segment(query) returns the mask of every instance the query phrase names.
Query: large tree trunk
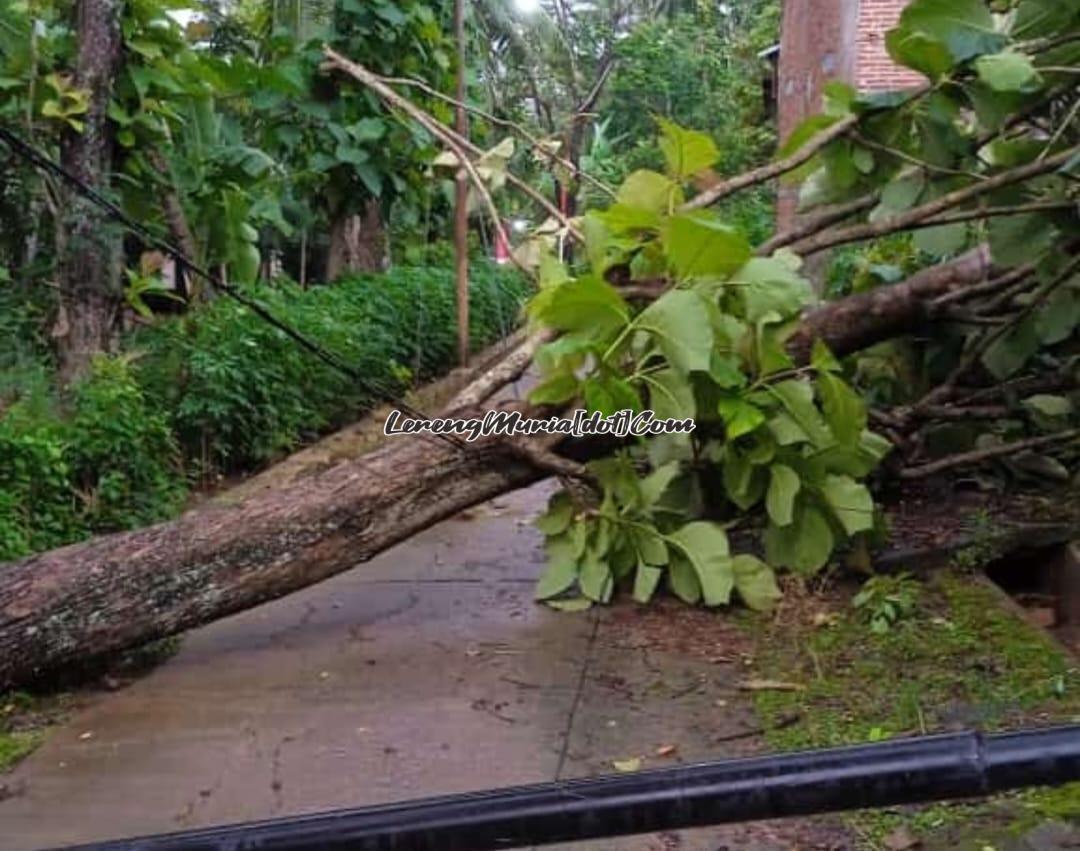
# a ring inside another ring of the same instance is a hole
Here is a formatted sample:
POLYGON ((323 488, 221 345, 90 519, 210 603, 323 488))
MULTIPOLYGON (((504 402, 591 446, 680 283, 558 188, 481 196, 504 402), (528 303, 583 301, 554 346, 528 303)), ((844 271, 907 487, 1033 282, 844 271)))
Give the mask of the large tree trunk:
POLYGON ((367 200, 362 215, 352 214, 338 217, 331 223, 329 248, 327 257, 326 280, 331 282, 348 273, 359 272, 382 271, 388 266, 388 242, 379 199, 372 198, 367 200))
MULTIPOLYGON (((218 503, 199 508, 174 521, 131 532, 115 534, 0 565, 0 688, 33 679, 60 668, 189 629, 284 595, 344 571, 456 512, 548 476, 503 444, 479 441, 465 451, 432 437, 396 437, 380 449, 275 490, 254 494, 235 503, 218 503)), ((860 311, 850 312, 850 299, 825 306, 807 318, 834 352, 841 356, 873 341, 887 338, 922 315, 922 298, 983 277, 982 265, 967 257, 911 280, 923 283, 884 288, 859 298, 860 311), (908 292, 906 299, 892 298, 894 292, 908 292)), ((521 375, 544 334, 527 339, 461 392, 448 408, 466 417, 502 386, 521 375)), ((598 449, 571 439, 558 449, 580 456, 598 449)), ((805 340, 797 334, 793 350, 801 354, 805 340)))
MULTIPOLYGON (((58 230, 60 316, 55 329, 59 358, 59 373, 62 384, 68 384, 85 372, 93 355, 109 349, 120 296, 118 287, 122 244, 103 211, 74 192, 68 191, 58 230)), ((82 131, 66 129, 61 147, 61 163, 76 177, 93 188, 107 192, 112 165, 113 135, 106 114, 122 52, 121 20, 122 0, 81 0, 77 5, 77 33, 78 53, 73 84, 91 93, 82 131)))

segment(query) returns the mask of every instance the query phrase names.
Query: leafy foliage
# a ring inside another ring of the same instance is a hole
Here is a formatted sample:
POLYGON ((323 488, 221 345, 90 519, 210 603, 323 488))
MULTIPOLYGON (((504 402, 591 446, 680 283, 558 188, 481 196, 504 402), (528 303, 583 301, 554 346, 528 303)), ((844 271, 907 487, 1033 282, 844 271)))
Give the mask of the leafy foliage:
POLYGON ((898 622, 911 615, 917 607, 921 584, 906 573, 894 576, 883 575, 870 578, 852 600, 852 605, 863 614, 872 633, 879 634, 887 632, 898 622))
MULTIPOLYGON (((447 270, 402 267, 388 274, 349 278, 336 286, 304 291, 292 284, 255 288, 251 292, 277 312, 287 312, 299 328, 338 352, 369 377, 362 388, 300 351, 291 340, 230 301, 216 300, 183 317, 140 330, 130 342, 130 355, 99 359, 87 380, 77 387, 69 412, 51 402, 46 384, 38 394, 23 393, 0 418, 0 560, 64 544, 100 532, 131 528, 170 517, 181 507, 192 479, 217 471, 244 471, 408 388, 413 381, 430 378, 446 370, 456 346, 453 275, 447 270)), ((527 286, 519 274, 481 265, 472 273, 473 343, 478 348, 506 334, 516 321, 527 286)))
POLYGON ((113 531, 158 521, 175 512, 186 494, 186 484, 181 471, 179 453, 165 416, 151 408, 126 359, 98 358, 88 379, 78 387, 70 416, 43 415, 25 400, 15 404, 0 420, 0 455, 7 461, 0 469, 0 558, 9 558, 76 540, 94 532, 113 531))
MULTIPOLYGON (((644 599, 664 577, 672 591, 689 602, 726 603, 733 585, 728 530, 761 529, 759 549, 771 566, 808 574, 824 568, 840 545, 873 533, 878 521, 866 479, 889 450, 889 442, 868 431, 866 403, 843 366, 819 342, 808 365, 794 364, 783 347, 786 334, 814 297, 800 274, 799 253, 910 230, 859 263, 859 287, 886 286, 928 261, 939 262, 985 240, 1000 273, 1019 268, 1021 287, 998 294, 968 322, 965 309, 943 309, 942 332, 921 347, 924 362, 912 371, 926 394, 891 400, 910 403, 896 414, 901 430, 934 416, 932 405, 953 394, 998 397, 992 384, 1054 368, 1075 369, 1076 292, 1075 87, 1080 11, 1054 11, 1057 29, 1045 30, 1040 3, 1020 0, 1009 15, 995 15, 983 1, 914 0, 887 41, 894 59, 929 76, 934 85, 919 90, 861 96, 841 85, 830 86, 824 111, 793 133, 781 154, 787 156, 839 121, 851 127, 820 146, 794 177, 803 178, 802 207, 869 199, 875 204, 865 224, 794 238, 771 256, 752 256, 752 240, 721 215, 683 206, 720 154, 712 139, 662 120, 657 167, 629 172, 612 204, 583 218, 589 267, 548 274, 529 311, 533 321, 564 332, 545 360, 558 394, 543 386, 546 401, 613 399, 666 416, 695 416, 694 433, 645 439, 625 450, 617 478, 595 469, 597 506, 579 495, 566 529, 553 533, 562 594, 602 603, 637 562, 646 568, 634 584, 644 599), (645 501, 632 482, 668 471, 670 514, 645 501), (622 298, 616 284, 666 283, 667 290, 640 313, 622 298), (678 547, 676 534, 711 523, 710 561, 678 547), (1045 120, 1015 128, 1022 105, 1046 106, 1045 120), (599 551, 611 566, 610 583, 593 582, 599 551), (645 559, 635 536, 649 539, 653 560, 645 559)), ((974 448, 993 449, 1033 431, 1060 435, 1067 456, 1076 401, 1067 394, 1021 401, 1004 394, 1005 405, 975 410, 1021 414, 983 431, 974 448)), ((1027 454, 1008 461, 1011 468, 1066 482, 1069 468, 1052 457, 1027 454)))
POLYGON ((708 136, 664 122, 660 128, 667 173, 640 170, 629 175, 609 209, 586 214, 588 266, 574 276, 547 263, 539 292, 528 307, 532 321, 565 332, 539 356, 548 377, 533 395, 534 401, 558 402, 581 396, 591 410, 607 414, 620 409, 651 410, 661 417, 695 417, 694 433, 657 436, 590 467, 598 486, 597 506, 584 505, 563 491, 538 523, 546 535, 550 566, 537 594, 565 606, 567 590, 578 600, 607 603, 619 581, 632 582, 635 598, 645 602, 665 577, 671 591, 687 602, 723 606, 736 593, 752 607, 768 607, 778 595, 771 569, 749 552, 732 557, 727 530, 751 511, 764 523, 763 545, 770 565, 811 573, 823 567, 838 543, 874 528, 874 506, 863 480, 888 450, 888 443, 866 429, 866 406, 841 376, 839 363, 820 345, 809 368, 797 368, 782 348, 784 329, 814 297, 792 254, 752 259, 747 238, 710 212, 678 213, 685 182, 714 164, 718 153, 708 136), (611 269, 622 267, 639 277, 668 276, 675 284, 646 308, 637 312, 606 279, 611 269))
MULTIPOLYGON (((238 304, 218 299, 189 318, 173 320, 137 334, 130 345, 143 351, 138 372, 157 406, 170 412, 171 423, 188 457, 197 460, 204 470, 239 470, 264 462, 302 440, 345 422, 363 410, 445 370, 455 350, 454 288, 452 272, 443 269, 398 267, 387 273, 361 276, 306 291, 288 282, 253 290, 262 303, 368 377, 363 387, 300 350, 295 343, 238 304)), ((526 286, 520 275, 490 266, 477 266, 471 276, 473 346, 480 347, 507 333, 514 325, 526 286)))

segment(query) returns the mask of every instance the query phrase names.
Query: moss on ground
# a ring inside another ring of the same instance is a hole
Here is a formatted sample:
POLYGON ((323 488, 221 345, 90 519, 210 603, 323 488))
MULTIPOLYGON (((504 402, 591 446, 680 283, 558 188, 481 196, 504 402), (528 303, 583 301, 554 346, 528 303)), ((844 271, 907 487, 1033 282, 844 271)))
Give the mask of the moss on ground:
POLYGON ((41 741, 42 733, 37 730, 6 733, 0 733, 0 773, 8 771, 24 757, 34 750, 41 741))
POLYGON ((7 772, 39 745, 43 738, 43 726, 47 723, 40 711, 40 701, 25 692, 13 692, 6 694, 0 693, 0 774, 7 772))
MULTIPOLYGON (((1080 674, 1073 661, 1048 635, 1008 609, 997 590, 967 575, 943 574, 917 586, 918 603, 910 614, 879 635, 870 630, 866 614, 851 605, 854 588, 837 592, 827 599, 801 596, 769 622, 754 623, 759 639, 757 662, 765 677, 802 684, 800 691, 759 691, 755 699, 772 747, 782 750, 860 743, 902 736, 966 728, 990 730, 1080 721, 1080 674)), ((855 813, 846 820, 866 848, 882 848, 884 839, 901 828, 921 840, 924 848, 1001 849, 1003 842, 1045 820, 1080 821, 1080 783, 1052 790, 1030 790, 983 801, 939 804, 855 813)))

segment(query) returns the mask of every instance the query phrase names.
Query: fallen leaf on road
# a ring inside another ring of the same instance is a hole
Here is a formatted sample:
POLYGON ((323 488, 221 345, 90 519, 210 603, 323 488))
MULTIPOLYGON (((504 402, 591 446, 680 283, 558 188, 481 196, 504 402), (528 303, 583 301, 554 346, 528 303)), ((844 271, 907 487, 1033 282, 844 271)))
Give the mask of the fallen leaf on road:
POLYGON ((739 683, 739 689, 746 691, 764 691, 768 690, 781 691, 800 691, 805 687, 800 684, 784 681, 765 679, 751 679, 739 683))
POLYGON ((678 749, 678 746, 674 744, 670 744, 664 745, 656 749, 655 754, 658 757, 667 757, 676 753, 678 749))
POLYGON ((615 760, 611 763, 617 771, 627 773, 638 771, 641 767, 642 761, 640 758, 634 757, 623 760, 615 760))

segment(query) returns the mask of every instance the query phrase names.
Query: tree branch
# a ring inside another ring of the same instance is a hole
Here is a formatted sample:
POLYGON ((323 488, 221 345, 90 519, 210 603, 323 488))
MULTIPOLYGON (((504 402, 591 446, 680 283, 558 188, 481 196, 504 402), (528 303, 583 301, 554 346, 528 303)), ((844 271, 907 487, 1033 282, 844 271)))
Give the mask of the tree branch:
POLYGON ((1054 171, 1067 162, 1080 151, 1080 146, 1074 146, 1050 157, 999 173, 980 182, 946 194, 935 200, 891 217, 822 233, 816 236, 797 242, 791 246, 792 250, 804 256, 841 245, 881 237, 896 232, 909 230, 930 219, 996 190, 1054 171))
POLYGON ((766 182, 796 169, 811 159, 823 148, 836 139, 848 132, 857 122, 857 116, 852 115, 838 121, 814 136, 795 152, 789 156, 724 181, 700 193, 681 207, 680 211, 688 211, 705 207, 748 187, 766 182))
MULTIPOLYGON (((424 110, 396 92, 379 76, 363 66, 344 57, 328 46, 323 49, 330 68, 340 70, 368 87, 388 103, 406 113, 448 147, 455 148, 478 157, 484 154, 482 150, 447 127, 424 110)), ((505 175, 508 182, 523 192, 539 204, 566 229, 573 238, 583 242, 583 236, 573 223, 553 204, 539 192, 508 170, 505 175)), ((466 170, 472 168, 471 161, 461 153, 455 151, 466 170)), ((501 231, 501 224, 496 215, 497 226, 501 231)))
POLYGON ((1021 440, 1001 445, 953 455, 917 466, 905 468, 900 472, 900 478, 907 480, 917 479, 963 466, 968 466, 986 461, 1052 445, 1071 442, 1080 438, 1080 429, 1072 429, 1054 434, 1021 440))

